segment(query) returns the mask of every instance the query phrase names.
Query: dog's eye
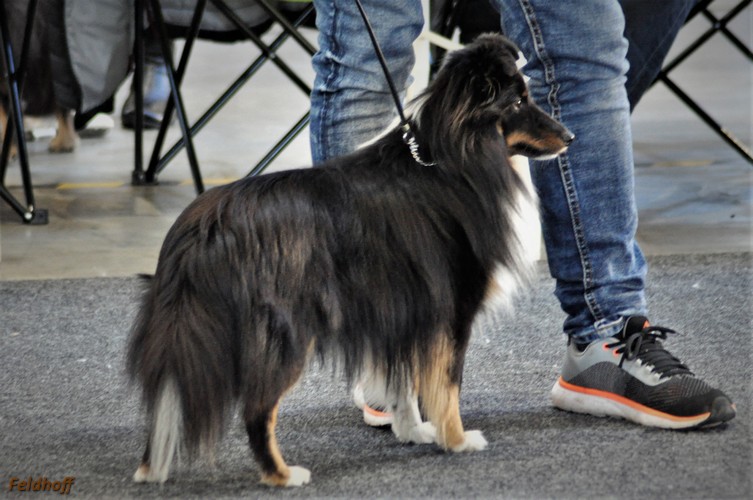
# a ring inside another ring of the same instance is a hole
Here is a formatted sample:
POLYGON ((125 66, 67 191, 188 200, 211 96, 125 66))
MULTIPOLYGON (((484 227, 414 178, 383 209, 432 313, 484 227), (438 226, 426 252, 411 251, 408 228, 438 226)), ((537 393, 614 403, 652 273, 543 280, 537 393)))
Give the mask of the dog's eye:
POLYGON ((523 104, 523 100, 522 98, 508 105, 510 110, 516 112, 520 110, 523 104))

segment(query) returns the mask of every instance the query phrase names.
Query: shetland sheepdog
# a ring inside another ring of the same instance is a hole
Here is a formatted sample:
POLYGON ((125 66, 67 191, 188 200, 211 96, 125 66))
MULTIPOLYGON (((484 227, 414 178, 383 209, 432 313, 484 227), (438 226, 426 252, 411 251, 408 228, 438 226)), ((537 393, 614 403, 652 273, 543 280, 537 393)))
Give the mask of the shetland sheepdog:
POLYGON ((533 200, 510 164, 510 156, 553 157, 565 151, 574 135, 531 102, 524 79, 516 68, 517 48, 501 35, 484 35, 468 46, 449 55, 430 86, 415 100, 409 120, 418 145, 411 151, 399 126, 368 146, 319 166, 243 179, 205 192, 187 207, 168 232, 132 332, 127 355, 128 373, 142 386, 149 430, 145 453, 133 480, 165 482, 176 451, 184 448, 190 456, 213 449, 238 402, 263 483, 282 487, 308 483, 310 471, 285 464, 274 437, 281 397, 296 383, 311 357, 334 360, 350 382, 367 372, 379 374, 398 399, 394 429, 401 441, 432 442, 452 452, 481 450, 487 444, 480 431, 464 431, 459 412, 460 386, 465 354, 475 316, 496 294, 511 294, 525 267, 518 235, 520 205, 533 200), (414 408, 417 397, 429 422, 421 422, 414 408))

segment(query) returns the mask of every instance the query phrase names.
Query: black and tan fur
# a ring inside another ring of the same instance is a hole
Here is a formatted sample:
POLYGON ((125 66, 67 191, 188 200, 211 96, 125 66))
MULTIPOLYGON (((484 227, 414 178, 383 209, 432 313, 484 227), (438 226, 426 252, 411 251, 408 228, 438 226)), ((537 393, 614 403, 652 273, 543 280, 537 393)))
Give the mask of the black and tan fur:
POLYGON ((458 408, 464 357, 474 319, 487 299, 499 269, 517 277, 522 261, 516 225, 518 203, 526 196, 522 183, 510 166, 510 155, 552 156, 564 151, 573 136, 533 104, 516 66, 517 49, 500 35, 488 35, 449 56, 439 74, 415 105, 412 121, 423 159, 437 162, 432 167, 417 164, 397 129, 353 154, 310 168, 247 178, 207 191, 185 209, 168 233, 132 333, 128 354, 128 371, 141 384, 149 418, 150 435, 143 460, 134 477, 136 481, 166 481, 175 450, 183 445, 190 454, 212 449, 237 402, 265 484, 300 485, 309 481, 307 469, 286 466, 275 440, 277 412, 282 396, 298 381, 310 356, 335 359, 350 381, 360 376, 365 366, 385 377, 387 384, 399 397, 396 434, 402 441, 435 441, 443 450, 474 451, 487 444, 479 431, 464 431, 458 408), (418 395, 430 424, 421 423, 413 406, 418 395))

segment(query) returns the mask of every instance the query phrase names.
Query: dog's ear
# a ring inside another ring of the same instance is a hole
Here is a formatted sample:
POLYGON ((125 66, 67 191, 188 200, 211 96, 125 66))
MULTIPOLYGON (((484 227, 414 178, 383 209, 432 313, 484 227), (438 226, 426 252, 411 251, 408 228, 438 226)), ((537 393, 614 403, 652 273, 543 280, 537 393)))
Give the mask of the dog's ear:
POLYGON ((468 89, 476 94, 474 105, 490 105, 500 98, 504 89, 510 87, 510 81, 518 75, 517 61, 519 57, 519 51, 516 45, 501 34, 495 33, 488 33, 480 36, 470 45, 466 49, 464 73, 468 83, 468 89))
POLYGON ((502 46, 506 49, 508 53, 517 64, 514 66, 506 66, 506 75, 511 76, 515 75, 518 71, 517 62, 521 55, 520 51, 516 45, 508 39, 502 36, 502 46))
POLYGON ((479 46, 479 52, 481 56, 486 58, 488 62, 488 66, 491 71, 499 71, 506 76, 510 77, 515 75, 518 72, 517 61, 520 57, 520 51, 517 46, 508 38, 498 33, 487 33, 477 37, 473 44, 479 46), (512 60, 513 64, 509 64, 512 60))

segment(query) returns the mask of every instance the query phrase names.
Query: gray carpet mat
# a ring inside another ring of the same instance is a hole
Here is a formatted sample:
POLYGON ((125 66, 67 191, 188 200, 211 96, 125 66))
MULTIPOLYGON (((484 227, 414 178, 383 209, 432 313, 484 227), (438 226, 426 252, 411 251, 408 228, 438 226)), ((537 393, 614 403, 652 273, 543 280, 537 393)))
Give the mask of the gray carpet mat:
POLYGON ((551 408, 548 393, 557 376, 566 341, 559 333, 562 315, 552 294, 552 283, 542 266, 529 296, 520 300, 515 314, 478 322, 468 356, 460 408, 467 429, 483 429, 490 447, 474 454, 446 454, 432 445, 402 445, 387 431, 365 427, 339 376, 333 376, 330 369, 314 366, 281 405, 278 429, 279 444, 288 463, 310 468, 313 482, 301 489, 279 491, 258 485, 258 468, 251 458, 241 424, 236 420, 218 449, 215 466, 200 462, 179 465, 164 486, 135 484, 130 481, 141 456, 145 430, 137 393, 128 387, 123 372, 123 351, 139 290, 136 278, 0 282, 0 496, 8 494, 11 480, 76 478, 70 492, 75 496, 97 498, 156 497, 205 498, 269 497, 486 498, 752 498, 751 411, 752 254, 732 254, 660 257, 651 259, 649 299, 653 322, 686 333, 672 337, 665 345, 699 375, 726 391, 737 404, 738 417, 725 427, 701 432, 678 432, 648 429, 621 421, 570 414, 551 408))

